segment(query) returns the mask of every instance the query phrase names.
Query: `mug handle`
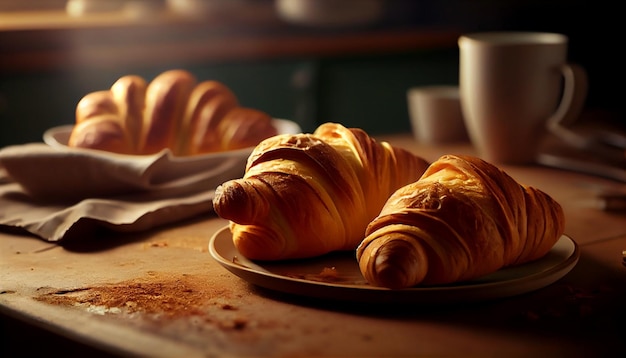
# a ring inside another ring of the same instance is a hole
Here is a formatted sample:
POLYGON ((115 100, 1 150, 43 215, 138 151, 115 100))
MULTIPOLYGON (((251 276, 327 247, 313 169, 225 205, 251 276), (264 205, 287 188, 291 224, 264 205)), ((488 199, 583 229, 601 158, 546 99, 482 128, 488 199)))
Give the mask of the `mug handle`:
POLYGON ((549 131, 575 147, 584 148, 589 145, 589 139, 570 130, 566 126, 573 123, 578 117, 582 110, 587 95, 588 85, 587 73, 584 68, 579 65, 570 63, 561 66, 559 69, 564 79, 564 85, 562 99, 554 114, 548 119, 547 124, 549 131))

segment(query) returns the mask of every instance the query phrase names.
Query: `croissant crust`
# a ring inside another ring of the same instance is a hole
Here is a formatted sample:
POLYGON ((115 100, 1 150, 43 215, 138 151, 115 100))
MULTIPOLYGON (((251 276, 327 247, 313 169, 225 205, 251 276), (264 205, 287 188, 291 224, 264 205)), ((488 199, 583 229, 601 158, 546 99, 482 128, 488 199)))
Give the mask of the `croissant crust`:
POLYGON ((561 236, 564 229, 564 216, 561 206, 553 199, 542 191, 520 184, 500 169, 478 158, 467 156, 446 155, 431 164, 420 179, 399 189, 391 195, 379 214, 367 227, 366 237, 357 249, 357 258, 363 276, 373 285, 391 288, 404 288, 419 285, 436 285, 468 280, 494 272, 504 267, 525 263, 543 257, 561 236))
POLYGON ((69 137, 68 146, 73 147, 96 149, 125 154, 148 154, 155 153, 167 148, 176 156, 185 156, 252 147, 264 139, 277 134, 277 129, 273 126, 271 117, 266 113, 259 110, 240 106, 238 100, 230 89, 222 83, 212 80, 198 83, 192 74, 183 70, 170 70, 162 73, 149 83, 139 76, 131 75, 123 76, 114 83, 109 90, 93 92, 85 95, 76 106, 76 123, 69 137))
POLYGON ((311 257, 339 250, 354 250, 363 238, 363 234, 367 225, 379 212, 386 199, 394 190, 417 179, 427 167, 427 162, 403 149, 392 147, 384 142, 377 142, 360 129, 349 129, 335 123, 327 123, 318 127, 313 134, 280 135, 269 138, 259 144, 250 155, 243 178, 229 181, 217 188, 213 202, 216 213, 221 217, 229 220, 234 242, 240 253, 249 258, 263 260, 276 260, 311 257))

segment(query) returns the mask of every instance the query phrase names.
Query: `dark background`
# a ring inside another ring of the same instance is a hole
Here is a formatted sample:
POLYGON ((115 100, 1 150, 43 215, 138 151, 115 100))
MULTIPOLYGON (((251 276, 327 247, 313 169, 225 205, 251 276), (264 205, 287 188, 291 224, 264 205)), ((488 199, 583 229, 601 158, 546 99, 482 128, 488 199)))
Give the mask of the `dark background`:
MULTIPOLYGON (((409 131, 410 127, 406 105, 406 90, 412 86, 436 84, 456 84, 458 77, 458 47, 452 42, 445 47, 424 47, 389 53, 364 53, 273 58, 243 58, 226 61, 181 61, 174 63, 158 62, 106 68, 92 68, 88 64, 16 72, 0 63, 0 146, 41 140, 42 131, 54 126, 73 123, 75 104, 86 93, 107 88, 122 75, 134 73, 150 79, 165 70, 175 67, 188 69, 202 80, 215 79, 223 81, 233 89, 244 105, 261 109, 276 117, 298 121, 306 132, 325 121, 335 121, 362 128, 373 134, 409 131)), ((584 66, 588 73, 590 86, 585 109, 602 114, 602 119, 625 129, 622 83, 624 79, 620 50, 623 27, 622 13, 614 1, 520 0, 501 1, 497 0, 387 0, 384 15, 379 21, 359 26, 328 29, 287 24, 257 29, 254 24, 233 24, 233 28, 242 27, 253 37, 261 31, 277 36, 285 34, 308 34, 357 33, 389 29, 416 29, 466 32, 508 30, 557 32, 569 35, 569 60, 584 66)), ((8 49, 4 42, 12 33, 0 31, 0 51, 8 49)), ((61 39, 52 38, 37 46, 52 46, 61 39)), ((272 0, 258 0, 257 4, 273 5, 272 0)), ((120 42, 130 40, 119 37, 120 42)))

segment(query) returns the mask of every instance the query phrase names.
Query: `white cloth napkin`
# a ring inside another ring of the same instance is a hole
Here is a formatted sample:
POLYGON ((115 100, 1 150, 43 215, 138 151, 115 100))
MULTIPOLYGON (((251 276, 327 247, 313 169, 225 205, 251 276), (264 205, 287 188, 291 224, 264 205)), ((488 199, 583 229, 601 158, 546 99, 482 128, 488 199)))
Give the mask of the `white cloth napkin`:
POLYGON ((215 188, 224 181, 243 175, 249 150, 219 153, 194 157, 176 158, 167 150, 148 156, 119 155, 100 151, 73 148, 51 147, 41 142, 0 148, 0 225, 22 229, 49 241, 59 241, 79 234, 85 236, 86 228, 95 229, 102 227, 124 232, 141 231, 212 211, 212 201, 215 188))

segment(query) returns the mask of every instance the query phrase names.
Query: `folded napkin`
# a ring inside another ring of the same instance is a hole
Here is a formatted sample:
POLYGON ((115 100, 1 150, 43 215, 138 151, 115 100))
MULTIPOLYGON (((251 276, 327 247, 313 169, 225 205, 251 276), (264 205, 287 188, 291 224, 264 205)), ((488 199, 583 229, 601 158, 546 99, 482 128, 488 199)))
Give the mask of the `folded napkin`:
POLYGON ((105 227, 114 230, 126 232, 140 231, 212 211, 212 200, 215 188, 224 181, 242 176, 250 150, 233 151, 193 157, 174 157, 168 149, 154 155, 142 156, 121 155, 93 150, 62 147, 52 147, 40 142, 0 148, 0 225, 23 229, 48 241, 58 241, 85 233, 87 228, 105 227))

